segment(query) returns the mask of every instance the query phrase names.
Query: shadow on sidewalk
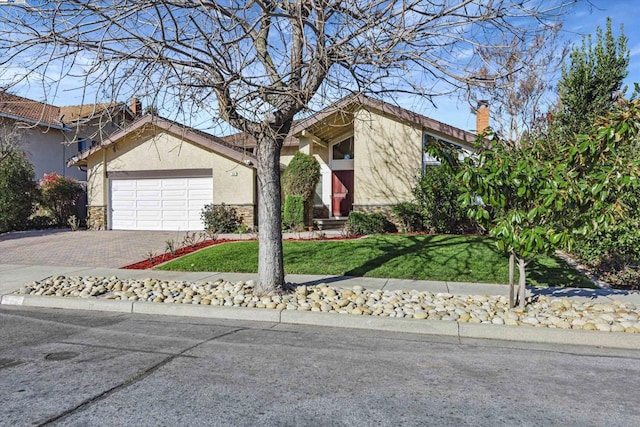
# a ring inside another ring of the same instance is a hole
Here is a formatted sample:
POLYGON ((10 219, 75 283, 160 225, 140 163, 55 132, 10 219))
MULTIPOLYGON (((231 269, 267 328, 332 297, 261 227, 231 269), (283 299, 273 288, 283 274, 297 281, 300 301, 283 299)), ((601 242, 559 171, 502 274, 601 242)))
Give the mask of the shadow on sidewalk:
POLYGON ((585 298, 596 299, 599 297, 613 297, 617 296, 640 295, 640 292, 634 291, 621 290, 610 288, 603 289, 603 288, 596 289, 580 288, 557 288, 551 287, 547 288, 533 287, 528 287, 528 288, 534 296, 545 296, 562 298, 565 297, 581 297, 585 298))

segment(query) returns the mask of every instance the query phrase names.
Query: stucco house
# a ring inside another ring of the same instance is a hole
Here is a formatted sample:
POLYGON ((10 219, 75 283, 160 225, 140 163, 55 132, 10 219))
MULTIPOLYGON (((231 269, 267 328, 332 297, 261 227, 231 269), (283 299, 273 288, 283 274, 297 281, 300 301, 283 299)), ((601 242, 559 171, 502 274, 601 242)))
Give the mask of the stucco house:
MULTIPOLYGON (((225 204, 237 208, 249 226, 255 223, 257 202, 255 159, 255 140, 241 133, 220 138, 153 115, 144 115, 126 128, 116 132, 99 144, 80 153, 69 160, 69 164, 87 169, 89 224, 91 228, 157 230, 201 230, 200 211, 205 204, 225 204)), ((281 156, 283 169, 298 150, 316 157, 320 164, 322 177, 316 191, 314 214, 316 218, 345 218, 351 210, 387 212, 393 204, 412 199, 411 191, 425 167, 438 162, 423 153, 425 145, 436 139, 472 152, 476 135, 393 105, 363 96, 354 96, 345 98, 306 118, 296 121, 285 141, 281 156)), ((478 127, 485 128, 489 110, 483 105, 478 111, 478 127)))
POLYGON ((28 160, 34 165, 35 179, 40 179, 44 173, 55 173, 82 181, 86 180, 86 170, 67 163, 68 158, 92 144, 96 144, 110 134, 129 123, 141 114, 142 106, 138 100, 133 100, 130 106, 124 103, 90 104, 60 107, 8 93, 0 90, 0 126, 3 136, 13 138, 17 146, 26 153, 28 160))
POLYGON ((255 157, 250 152, 214 136, 147 113, 124 129, 116 132, 99 144, 87 149, 71 159, 69 164, 87 168, 88 213, 87 226, 93 229, 144 230, 201 230, 200 212, 206 204, 227 204, 239 210, 246 223, 254 224, 256 200, 255 157))

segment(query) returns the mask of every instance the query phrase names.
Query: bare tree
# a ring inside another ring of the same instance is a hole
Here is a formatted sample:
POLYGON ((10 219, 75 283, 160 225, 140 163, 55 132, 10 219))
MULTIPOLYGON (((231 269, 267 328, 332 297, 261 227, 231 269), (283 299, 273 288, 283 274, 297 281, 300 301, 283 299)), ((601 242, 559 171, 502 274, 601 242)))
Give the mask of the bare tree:
POLYGON ((530 134, 534 125, 544 114, 543 109, 552 108, 555 98, 553 91, 553 80, 560 68, 563 60, 568 53, 568 45, 561 40, 561 24, 548 28, 546 32, 536 35, 530 39, 522 39, 518 34, 510 34, 502 47, 478 47, 478 53, 490 66, 480 68, 480 74, 487 77, 485 82, 470 90, 470 98, 475 105, 481 100, 488 100, 491 106, 494 129, 505 142, 518 145, 522 137, 530 134), (498 72, 502 74, 502 78, 496 79, 489 68, 498 64, 498 72))
POLYGON ((101 94, 118 95, 146 92, 176 100, 176 112, 184 105, 193 105, 196 110, 208 110, 236 128, 252 135, 257 141, 259 213, 259 285, 262 292, 281 287, 284 279, 281 234, 279 153, 296 115, 314 106, 320 106, 351 93, 386 95, 405 93, 429 97, 474 85, 487 78, 477 73, 484 64, 497 85, 509 71, 481 62, 478 53, 482 47, 503 48, 502 40, 513 34, 526 41, 547 30, 573 0, 408 0, 400 1, 378 0, 285 0, 216 1, 210 0, 126 1, 95 1, 33 2, 29 8, 5 10, 0 16, 0 67, 13 68, 23 61, 30 73, 16 76, 11 82, 40 75, 45 83, 74 77, 101 94))

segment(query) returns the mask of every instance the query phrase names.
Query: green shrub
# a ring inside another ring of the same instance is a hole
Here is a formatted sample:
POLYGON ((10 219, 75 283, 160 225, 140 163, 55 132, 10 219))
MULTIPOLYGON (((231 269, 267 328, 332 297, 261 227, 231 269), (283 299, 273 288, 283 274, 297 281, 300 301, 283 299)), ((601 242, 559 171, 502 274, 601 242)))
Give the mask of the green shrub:
POLYGON ((286 195, 298 195, 303 197, 303 201, 309 199, 313 194, 320 178, 320 166, 317 160, 313 156, 297 151, 283 173, 283 188, 286 195))
POLYGON ((283 219, 283 224, 287 229, 294 230, 301 230, 304 226, 304 200, 302 196, 294 195, 286 195, 282 217, 283 219))
POLYGON ((462 193, 460 185, 450 173, 443 167, 428 167, 419 183, 414 189, 414 195, 418 204, 422 207, 425 230, 430 232, 452 234, 458 234, 466 232, 478 231, 478 226, 467 217, 467 212, 458 199, 462 193))
POLYGON ((239 217, 235 208, 227 206, 223 203, 220 205, 208 204, 203 209, 201 213, 201 219, 207 232, 216 234, 221 233, 232 233, 236 231, 241 224, 241 220, 239 217))
POLYGON ((392 212, 402 224, 404 231, 411 232, 423 231, 423 210, 419 204, 411 202, 402 202, 392 207, 392 212))
POLYGON ((313 196, 317 185, 321 176, 319 163, 313 156, 297 151, 291 161, 286 168, 282 176, 282 186, 285 197, 290 195, 301 196, 304 202, 303 207, 304 208, 303 219, 310 225, 312 224, 313 214, 313 196))
POLYGON ((23 229, 27 227, 29 216, 31 215, 37 192, 34 180, 34 174, 33 167, 22 152, 16 151, 12 151, 7 153, 2 153, 3 158, 0 162, 0 232, 23 229))
POLYGON ((77 202, 84 191, 83 187, 75 179, 62 176, 55 173, 45 174, 40 181, 40 186, 41 204, 53 214, 56 225, 67 225, 69 217, 74 214, 77 202))
MULTIPOLYGON (((612 286, 622 286, 640 289, 640 234, 638 230, 640 226, 640 219, 630 216, 614 226, 588 235, 578 241, 570 251, 583 262, 595 270, 599 277, 612 286)), ((640 211, 635 207, 631 210, 637 215, 640 211)))
POLYGON ((44 215, 37 213, 30 215, 27 225, 27 228, 32 229, 44 229, 49 228, 55 225, 52 216, 48 214, 44 215))
POLYGON ((383 213, 367 213, 352 211, 349 215, 345 227, 346 232, 351 235, 361 235, 378 234, 397 231, 394 226, 383 213))

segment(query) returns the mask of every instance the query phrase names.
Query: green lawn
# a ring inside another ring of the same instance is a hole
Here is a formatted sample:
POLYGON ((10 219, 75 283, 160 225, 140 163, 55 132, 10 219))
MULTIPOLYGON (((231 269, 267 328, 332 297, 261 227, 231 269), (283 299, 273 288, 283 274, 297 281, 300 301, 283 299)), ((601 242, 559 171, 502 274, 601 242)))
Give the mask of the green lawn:
MULTIPOLYGON (((341 241, 284 241, 284 252, 285 272, 291 274, 345 275, 355 276, 469 282, 508 283, 508 259, 497 250, 492 238, 477 236, 431 235, 376 235, 364 239, 341 241)), ((157 268, 163 270, 239 272, 257 272, 258 244, 255 240, 217 245, 175 260, 157 268)), ((541 257, 528 266, 528 284, 581 287, 591 287, 592 283, 561 260, 551 257, 541 257)))

